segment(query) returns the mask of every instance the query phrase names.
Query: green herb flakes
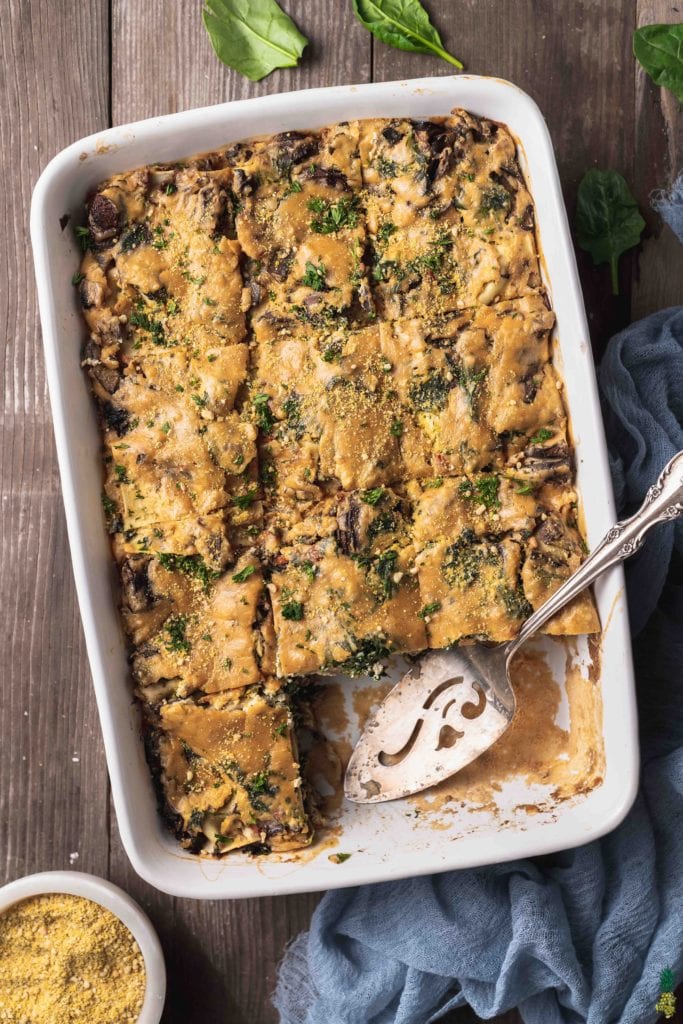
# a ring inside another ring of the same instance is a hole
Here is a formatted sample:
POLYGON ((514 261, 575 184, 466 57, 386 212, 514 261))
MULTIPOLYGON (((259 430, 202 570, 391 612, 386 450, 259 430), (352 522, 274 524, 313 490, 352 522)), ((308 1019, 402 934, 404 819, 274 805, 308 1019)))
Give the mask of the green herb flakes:
POLYGON ((256 571, 256 567, 253 565, 247 565, 232 576, 232 581, 238 583, 246 582, 256 571))

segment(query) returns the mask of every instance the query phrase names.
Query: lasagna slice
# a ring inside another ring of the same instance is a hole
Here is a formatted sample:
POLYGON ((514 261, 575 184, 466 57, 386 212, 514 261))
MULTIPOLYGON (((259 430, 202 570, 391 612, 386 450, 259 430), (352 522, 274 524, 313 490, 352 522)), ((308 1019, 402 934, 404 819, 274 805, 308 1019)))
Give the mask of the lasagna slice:
POLYGON ((391 386, 402 409, 401 455, 408 477, 423 477, 461 474, 505 465, 511 443, 514 453, 523 450, 524 442, 542 430, 564 439, 566 421, 560 390, 549 356, 549 335, 555 319, 540 296, 530 296, 523 299, 470 309, 439 317, 401 319, 380 324, 381 348, 387 370, 386 388, 391 386))
POLYGON ((269 589, 274 618, 277 674, 281 676, 340 671, 349 675, 376 674, 379 663, 393 651, 417 651, 427 646, 410 532, 410 504, 396 492, 382 486, 362 492, 340 493, 317 514, 308 517, 282 537, 267 538, 269 589))
POLYGON ((377 310, 385 320, 490 304, 500 298, 513 298, 538 290, 540 285, 531 201, 518 168, 514 142, 504 127, 457 110, 450 118, 423 121, 405 119, 360 121, 360 147, 367 212, 367 223, 373 251, 371 276, 377 310))
POLYGON ((150 736, 151 756, 158 764, 165 811, 184 844, 196 852, 220 854, 242 847, 263 844, 276 853, 308 845, 312 837, 303 805, 302 786, 291 712, 281 695, 254 687, 217 704, 199 704, 186 700, 162 705, 150 736))
POLYGON ((200 557, 161 552, 154 555, 132 555, 124 558, 120 565, 123 624, 131 645, 131 665, 138 695, 145 702, 152 705, 192 694, 211 694, 256 684, 265 672, 272 671, 272 627, 259 564, 253 554, 245 553, 226 571, 215 570, 200 557))
POLYGON ((365 241, 364 215, 359 193, 360 175, 357 126, 342 123, 315 133, 288 132, 238 145, 231 153, 234 164, 234 186, 238 201, 237 236, 247 258, 246 271, 254 307, 295 315, 305 324, 322 326, 337 321, 350 324, 363 323, 375 316, 364 265, 365 241))

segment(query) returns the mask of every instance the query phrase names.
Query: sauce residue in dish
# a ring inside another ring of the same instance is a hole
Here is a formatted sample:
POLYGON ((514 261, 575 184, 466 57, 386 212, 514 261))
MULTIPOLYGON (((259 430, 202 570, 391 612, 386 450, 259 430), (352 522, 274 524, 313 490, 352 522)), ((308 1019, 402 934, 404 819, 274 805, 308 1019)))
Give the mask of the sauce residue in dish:
MULTIPOLYGON (((543 649, 532 644, 520 652, 513 666, 513 684, 517 700, 517 712, 510 728, 492 748, 448 780, 407 800, 406 805, 421 823, 438 829, 453 828, 456 814, 465 832, 467 825, 462 812, 486 812, 506 821, 550 811, 559 803, 591 791, 601 783, 604 772, 604 753, 602 737, 602 707, 599 687, 600 643, 589 641, 590 665, 582 667, 576 640, 543 640, 543 649), (503 808, 502 791, 515 781, 518 797, 512 806, 503 808), (550 662, 549 654, 565 663, 560 673, 564 685, 559 684, 550 662), (544 796, 536 799, 539 786, 544 796)), ((316 696, 316 715, 328 736, 342 737, 328 740, 339 758, 339 791, 352 746, 348 739, 349 723, 341 686, 333 683, 316 696)), ((381 701, 393 684, 388 682, 354 690, 351 700, 355 715, 354 734, 362 729, 371 710, 381 701)), ((326 802, 326 813, 333 817, 342 800, 337 794, 326 802)))

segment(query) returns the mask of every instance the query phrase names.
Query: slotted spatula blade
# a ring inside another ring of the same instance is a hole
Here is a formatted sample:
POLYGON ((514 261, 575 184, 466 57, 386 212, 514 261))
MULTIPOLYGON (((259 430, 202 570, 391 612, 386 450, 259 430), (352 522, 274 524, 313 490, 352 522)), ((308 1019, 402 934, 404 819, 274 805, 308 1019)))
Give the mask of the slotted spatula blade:
POLYGON ((555 614, 611 566, 631 556, 640 547, 648 531, 659 522, 672 522, 683 514, 683 450, 669 461, 654 484, 650 487, 638 512, 613 526, 580 567, 524 622, 516 637, 503 646, 491 648, 477 645, 429 654, 395 686, 367 724, 351 758, 345 777, 345 795, 354 802, 371 803, 397 799, 427 788, 454 774, 490 747, 510 725, 516 707, 510 679, 510 664, 518 648, 555 614))
MULTIPOLYGON (((514 695, 509 687, 493 689, 485 677, 487 673, 473 675, 472 660, 456 650, 428 653, 391 691, 369 720, 349 762, 345 778, 345 794, 348 799, 360 803, 375 803, 400 798, 435 784, 458 770, 491 746, 508 727, 515 711, 514 695), (476 719, 476 728, 466 727, 476 719)), ((495 656, 495 651, 486 651, 483 656, 495 656)))

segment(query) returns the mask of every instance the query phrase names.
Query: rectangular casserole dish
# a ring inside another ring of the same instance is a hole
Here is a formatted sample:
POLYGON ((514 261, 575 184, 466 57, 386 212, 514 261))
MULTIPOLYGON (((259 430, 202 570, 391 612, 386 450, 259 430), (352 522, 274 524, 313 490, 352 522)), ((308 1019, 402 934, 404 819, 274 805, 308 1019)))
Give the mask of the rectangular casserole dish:
MULTIPOLYGON (((93 404, 78 362, 84 329, 70 282, 79 258, 73 231, 62 226, 68 214, 71 226, 80 222, 86 193, 107 176, 144 164, 182 158, 257 134, 316 127, 339 120, 380 116, 429 117, 448 113, 455 105, 506 124, 518 141, 522 166, 534 200, 544 274, 557 320, 553 355, 564 380, 576 455, 577 477, 589 545, 594 546, 614 520, 614 506, 587 325, 551 141, 540 111, 526 94, 502 80, 463 76, 312 90, 224 104, 110 129, 71 145, 52 160, 35 186, 31 214, 31 229, 50 395, 75 578, 102 727, 115 807, 123 844, 136 871, 149 883, 172 895, 199 898, 234 898, 328 889, 543 854, 588 842, 615 827, 627 813, 637 790, 638 757, 633 675, 622 569, 614 569, 595 587, 603 632, 589 683, 602 691, 602 735, 588 759, 605 764, 585 789, 579 785, 571 799, 560 798, 551 786, 539 787, 543 765, 534 785, 520 775, 502 787, 494 807, 481 800, 470 818, 463 804, 455 814, 437 801, 406 805, 404 801, 372 807, 343 804, 332 833, 302 855, 256 858, 237 853, 215 862, 183 852, 163 827, 145 759, 117 607, 118 598, 100 506, 101 478, 100 441, 93 404), (334 859, 335 850, 354 854, 340 865, 334 859)), ((358 708, 367 694, 368 680, 344 681, 348 709, 358 708)), ((357 735, 358 716, 347 713, 343 739, 352 743, 357 735)), ((556 707, 558 729, 567 729, 567 700, 563 697, 556 707)), ((551 660, 558 661, 550 641, 543 641, 551 660)))

